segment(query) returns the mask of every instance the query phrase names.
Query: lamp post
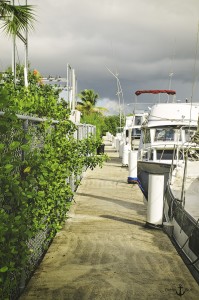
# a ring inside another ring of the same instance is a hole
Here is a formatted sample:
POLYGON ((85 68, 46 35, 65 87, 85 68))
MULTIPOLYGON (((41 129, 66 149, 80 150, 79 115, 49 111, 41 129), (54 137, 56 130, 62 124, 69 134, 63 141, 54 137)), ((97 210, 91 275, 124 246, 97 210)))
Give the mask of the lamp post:
MULTIPOLYGON (((12 40, 12 72, 14 79, 14 86, 16 83, 16 35, 13 35, 12 40)), ((12 4, 13 6, 15 5, 15 1, 13 0, 12 0, 12 4)))
POLYGON ((121 124, 121 100, 122 98, 123 110, 123 116, 124 114, 124 100, 122 88, 120 83, 119 76, 118 78, 119 74, 118 73, 114 74, 108 67, 106 67, 109 72, 116 78, 117 84, 117 91, 116 95, 118 96, 119 108, 120 125, 120 127, 122 127, 121 124))
MULTIPOLYGON (((25 52, 24 69, 24 84, 27 88, 28 84, 28 27, 26 24, 25 37, 19 32, 16 33, 18 34, 14 34, 13 37, 12 55, 12 71, 14 78, 14 84, 16 84, 16 35, 18 36, 20 40, 24 43, 25 48, 25 52)), ((14 6, 16 1, 12 0, 12 5, 14 6)), ((27 6, 27 0, 25 1, 25 5, 27 6)))
POLYGON ((67 62, 67 79, 66 77, 67 83, 67 100, 69 104, 69 106, 71 110, 75 110, 76 102, 77 83, 77 79, 76 76, 75 71, 67 62))

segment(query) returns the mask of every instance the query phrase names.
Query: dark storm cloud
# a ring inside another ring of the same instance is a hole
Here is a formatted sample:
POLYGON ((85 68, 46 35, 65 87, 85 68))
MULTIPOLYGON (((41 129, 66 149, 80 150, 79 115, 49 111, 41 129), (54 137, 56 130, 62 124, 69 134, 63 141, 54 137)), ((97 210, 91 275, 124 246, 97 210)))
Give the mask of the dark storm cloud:
MULTIPOLYGON (((29 58, 32 68, 37 68, 44 75, 57 75, 66 76, 66 64, 69 63, 76 71, 79 89, 88 88, 95 89, 102 98, 116 100, 116 80, 109 72, 106 67, 119 75, 126 103, 132 100, 133 95, 136 89, 157 88, 169 88, 169 73, 173 72, 171 88, 176 88, 179 98, 186 98, 191 93, 195 67, 197 79, 198 65, 194 65, 196 50, 197 35, 199 15, 199 0, 193 0, 98 0, 29 0, 28 3, 35 5, 37 20, 34 31, 29 35, 29 58)), ((0 51, 0 67, 4 68, 9 64, 11 55, 11 43, 1 34, 0 51)), ((19 55, 23 63, 23 52, 22 45, 19 45, 19 55)), ((198 94, 197 83, 195 90, 198 94)))

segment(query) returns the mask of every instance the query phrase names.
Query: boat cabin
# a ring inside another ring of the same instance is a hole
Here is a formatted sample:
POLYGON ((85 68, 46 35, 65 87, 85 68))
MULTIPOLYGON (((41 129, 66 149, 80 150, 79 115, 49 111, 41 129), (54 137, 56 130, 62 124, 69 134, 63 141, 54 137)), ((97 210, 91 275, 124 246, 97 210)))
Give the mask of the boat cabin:
POLYGON ((141 126, 144 121, 145 121, 147 113, 142 113, 136 114, 136 113, 131 116, 127 116, 126 118, 126 122, 124 128, 124 144, 129 144, 131 149, 134 150, 138 150, 140 141, 141 131, 141 126))
MULTIPOLYGON (((141 136, 139 148, 139 159, 156 161, 163 160, 173 160, 173 152, 175 145, 182 146, 182 147, 188 144, 192 145, 192 138, 194 134, 197 130, 198 122, 199 104, 181 103, 159 103, 152 107, 147 119, 141 128, 141 136)), ((176 159, 181 158, 178 156, 182 155, 181 150, 177 155, 176 159)))

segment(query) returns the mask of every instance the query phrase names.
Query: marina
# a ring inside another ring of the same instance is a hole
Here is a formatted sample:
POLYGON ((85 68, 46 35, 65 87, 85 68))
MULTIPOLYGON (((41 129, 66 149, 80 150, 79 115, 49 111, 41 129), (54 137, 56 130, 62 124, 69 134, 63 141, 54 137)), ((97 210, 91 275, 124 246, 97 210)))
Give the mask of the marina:
POLYGON ((192 135, 197 131, 198 123, 199 103, 189 103, 177 101, 175 98, 175 91, 169 90, 150 90, 148 91, 137 91, 138 95, 145 93, 154 94, 154 98, 158 94, 158 99, 156 103, 150 107, 146 120, 142 123, 141 130, 141 135, 138 153, 138 179, 142 187, 142 190, 146 199, 148 199, 149 174, 160 174, 164 175, 164 190, 166 189, 171 163, 177 161, 182 160, 184 156, 183 149, 193 146, 197 148, 191 140, 192 135), (169 100, 161 95, 168 97, 170 95, 174 95, 172 100, 169 100), (173 155, 175 147, 178 149, 175 153, 175 158, 173 155))
POLYGON ((158 4, 154 1, 127 1, 126 5, 121 1, 84 1, 77 6, 73 1, 62 1, 58 4, 52 1, 13 1, 0 0, 0 15, 1 31, 8 40, 1 36, 2 60, 0 64, 0 159, 0 300, 138 300, 170 300, 177 299, 194 300, 199 298, 199 143, 198 60, 199 30, 197 2, 181 5, 180 1, 158 4), (198 22, 194 61, 193 65, 193 46, 195 22, 198 22), (113 77, 118 91, 113 93, 113 77), (171 54, 171 40, 173 33, 175 37, 171 54), (150 102, 141 100, 144 93, 150 102), (81 11, 89 11, 85 18, 81 11), (133 89, 135 100, 131 100, 133 89), (144 12, 144 22, 140 17, 144 12), (172 83, 174 73, 176 77, 172 83))
POLYGON ((146 228, 146 207, 143 202, 143 197, 138 185, 127 184, 128 169, 122 166, 122 159, 118 157, 118 153, 109 141, 105 139, 105 151, 111 159, 106 162, 103 168, 96 167, 93 171, 87 170, 75 196, 74 201, 64 228, 57 234, 40 265, 34 274, 23 294, 21 295, 20 300, 43 299, 75 299, 91 299, 126 299, 158 299, 169 300, 182 298, 187 300, 198 299, 199 291, 199 286, 184 263, 165 231, 146 228))

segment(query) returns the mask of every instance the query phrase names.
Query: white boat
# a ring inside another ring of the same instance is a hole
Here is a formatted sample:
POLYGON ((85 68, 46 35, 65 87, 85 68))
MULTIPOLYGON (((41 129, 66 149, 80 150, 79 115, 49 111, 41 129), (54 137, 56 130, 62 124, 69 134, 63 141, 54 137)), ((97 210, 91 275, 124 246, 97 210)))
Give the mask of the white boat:
MULTIPOLYGON (((150 110, 148 117, 141 128, 141 135, 138 160, 138 180, 142 191, 147 201, 147 216, 146 225, 157 228, 159 226, 164 228, 176 246, 184 261, 194 277, 199 283, 199 128, 198 124, 199 110, 199 103, 182 103, 174 99, 173 102, 159 103, 153 105, 150 110)), ((168 94, 169 91, 162 91, 168 94)))
POLYGON ((179 161, 172 169, 171 176, 169 179, 164 199, 164 208, 165 228, 170 228, 169 232, 167 231, 172 239, 174 241, 191 272, 197 281, 199 281, 199 149, 199 145, 196 144, 183 149, 185 161, 179 161))
POLYGON ((147 114, 143 112, 144 113, 133 113, 133 115, 129 116, 126 117, 126 119, 124 129, 123 131, 124 135, 124 144, 129 144, 131 150, 138 150, 140 141, 141 131, 141 126, 144 121, 145 121, 147 114))
POLYGON ((134 112, 131 116, 127 116, 126 119, 125 125, 123 129, 123 138, 121 141, 122 153, 120 153, 122 157, 122 165, 124 166, 128 166, 129 170, 129 175, 127 179, 128 184, 129 183, 137 183, 137 151, 139 147, 141 132, 141 126, 145 119, 147 114, 145 112, 139 113, 134 112))
MULTIPOLYGON (((151 107, 147 118, 141 127, 141 135, 138 156, 137 170, 138 174, 138 183, 147 201, 148 197, 148 186, 149 174, 164 174, 164 191, 166 187, 172 160, 175 162, 183 159, 183 147, 192 146, 191 139, 192 135, 196 132, 197 128, 199 107, 199 103, 191 103, 176 101, 174 97, 170 103, 167 98, 163 104, 159 98, 157 103, 151 107), (175 148, 177 145, 179 150, 175 153, 175 157, 173 157, 175 148)), ((146 91, 137 91, 137 96, 143 93, 162 94, 173 95, 175 98, 175 91, 171 90, 148 90, 146 91)))

